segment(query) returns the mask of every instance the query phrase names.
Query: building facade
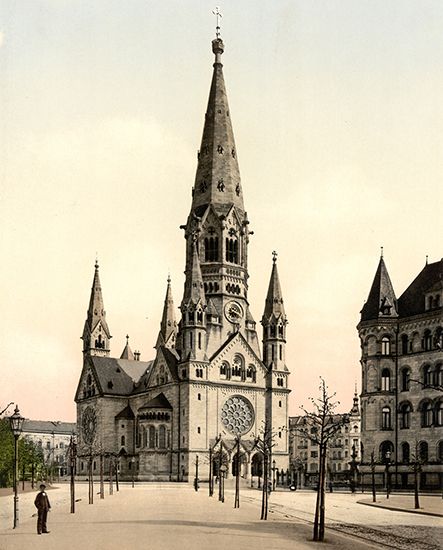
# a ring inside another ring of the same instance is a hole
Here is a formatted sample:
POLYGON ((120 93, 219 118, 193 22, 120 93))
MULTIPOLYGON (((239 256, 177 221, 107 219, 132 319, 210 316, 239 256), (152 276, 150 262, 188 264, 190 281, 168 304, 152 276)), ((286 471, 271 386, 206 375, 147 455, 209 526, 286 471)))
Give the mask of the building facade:
POLYGON ((383 257, 382 256, 367 301, 363 307, 358 328, 361 345, 362 391, 361 395, 363 460, 362 471, 369 479, 371 454, 374 453, 377 483, 382 484, 389 482, 396 486, 407 488, 413 486, 414 480, 413 468, 415 463, 419 463, 421 470, 421 486, 428 489, 441 487, 443 482, 443 321, 442 309, 443 299, 443 260, 426 265, 397 301, 383 257))
MULTIPOLYGON (((349 413, 338 415, 345 420, 344 424, 330 442, 327 451, 326 464, 327 478, 326 482, 335 485, 347 485, 351 481, 361 458, 361 446, 360 429, 361 421, 358 395, 355 392, 352 407, 349 413)), ((304 433, 306 424, 312 424, 307 416, 300 415, 289 418, 289 438, 290 468, 293 481, 300 487, 315 487, 318 483, 319 461, 319 446, 299 432, 302 425, 304 433)))
MULTIPOLYGON (((246 478, 261 468, 262 457, 254 446, 254 440, 266 429, 276 432, 272 456, 279 470, 288 468, 288 438, 287 433, 289 377, 285 356, 287 322, 277 268, 277 256, 273 255, 272 270, 262 318, 262 352, 255 322, 250 312, 248 298, 248 247, 251 233, 245 208, 237 155, 221 62, 224 46, 219 36, 211 43, 215 60, 189 215, 183 226, 186 250, 185 283, 180 308, 180 322, 176 322, 171 283, 169 278, 154 360, 140 361, 140 354, 131 350, 128 342, 119 359, 110 356, 111 333, 107 324, 99 275, 99 267, 96 263, 89 306, 83 334, 83 367, 75 397, 79 430, 79 475, 86 474, 93 456, 118 457, 121 476, 134 476, 141 480, 188 480, 193 478, 198 457, 200 479, 207 478, 209 471, 209 449, 219 454, 231 474, 234 470, 234 451, 239 438, 241 475, 246 478)), ((214 460, 213 467, 216 473, 220 460, 214 460)))
POLYGON ((69 445, 71 438, 76 432, 76 424, 72 423, 57 421, 48 421, 30 420, 26 419, 23 425, 23 429, 22 433, 23 437, 31 441, 42 449, 46 468, 51 473, 53 478, 59 478, 68 475, 69 458, 68 453, 69 445))

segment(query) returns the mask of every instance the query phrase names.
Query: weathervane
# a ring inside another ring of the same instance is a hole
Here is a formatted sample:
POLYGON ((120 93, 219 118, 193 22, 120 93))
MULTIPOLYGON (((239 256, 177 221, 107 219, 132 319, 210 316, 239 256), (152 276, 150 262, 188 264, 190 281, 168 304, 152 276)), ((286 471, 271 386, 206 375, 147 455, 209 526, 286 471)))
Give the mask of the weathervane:
POLYGON ((216 17, 216 37, 217 39, 220 38, 220 19, 222 16, 221 12, 219 11, 220 9, 217 5, 214 10, 212 12, 216 17))

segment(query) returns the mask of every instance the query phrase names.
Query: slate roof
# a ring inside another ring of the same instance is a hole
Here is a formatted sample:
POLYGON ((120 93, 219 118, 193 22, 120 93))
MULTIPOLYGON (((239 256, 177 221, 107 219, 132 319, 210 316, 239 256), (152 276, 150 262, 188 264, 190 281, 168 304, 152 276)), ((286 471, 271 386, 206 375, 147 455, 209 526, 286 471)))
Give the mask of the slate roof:
POLYGON ((57 421, 51 421, 33 420, 25 419, 23 426, 23 432, 28 433, 45 433, 52 434, 53 431, 55 435, 56 434, 60 434, 71 435, 76 429, 76 423, 65 422, 57 421))
POLYGON ((99 385, 102 392, 109 395, 127 395, 131 394, 134 388, 134 384, 139 381, 143 374, 151 368, 152 362, 133 361, 129 360, 106 357, 91 356, 90 360, 99 385))
POLYGON ((115 419, 134 419, 135 417, 134 413, 129 405, 127 405, 122 411, 115 416, 115 419))
POLYGON ((374 320, 380 317, 397 317, 397 302, 395 294, 386 266, 382 256, 379 263, 370 291, 368 298, 361 311, 361 321, 374 320), (389 315, 382 315, 381 308, 382 303, 391 306, 390 313, 389 315))
POLYGON ((426 265, 400 297, 398 301, 398 306, 400 317, 406 317, 416 315, 425 312, 425 293, 437 285, 443 278, 443 258, 440 261, 426 265))
POLYGON ((172 407, 170 403, 166 397, 163 393, 159 393, 156 397, 152 399, 146 404, 139 408, 139 411, 145 409, 149 409, 153 408, 157 409, 161 408, 162 409, 168 409, 172 410, 172 407))

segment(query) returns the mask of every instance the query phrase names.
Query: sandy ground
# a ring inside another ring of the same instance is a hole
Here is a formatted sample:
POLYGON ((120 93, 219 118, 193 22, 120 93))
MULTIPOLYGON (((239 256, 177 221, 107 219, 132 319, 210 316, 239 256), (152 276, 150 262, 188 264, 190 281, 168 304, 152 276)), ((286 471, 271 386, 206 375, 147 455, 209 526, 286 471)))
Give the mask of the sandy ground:
MULTIPOLYGON (((34 493, 20 495, 20 524, 16 530, 12 530, 12 497, 0 497, 0 549, 79 549, 122 550, 154 547, 158 550, 219 549, 234 547, 249 550, 299 549, 318 548, 318 544, 312 542, 312 527, 308 522, 311 518, 316 494, 309 492, 275 492, 271 498, 271 509, 268 522, 260 521, 260 493, 252 490, 242 490, 240 509, 233 509, 233 494, 228 488, 225 503, 219 503, 216 496, 209 498, 205 486, 197 494, 189 485, 169 484, 144 484, 132 489, 130 485, 122 485, 119 492, 100 500, 96 494, 94 505, 87 504, 87 485, 77 484, 77 498, 81 499, 74 514, 69 514, 69 486, 65 485, 49 493, 53 509, 47 521, 51 534, 38 536, 36 532, 33 503, 34 493)), ((381 543, 372 537, 370 530, 375 528, 381 533, 388 533, 386 541, 393 548, 403 548, 402 537, 407 526, 411 527, 411 514, 384 510, 358 505, 352 495, 332 495, 328 500, 328 524, 340 529, 343 523, 348 529, 345 533, 329 528, 327 532, 327 542, 320 547, 345 549, 381 548, 381 543), (350 534, 356 525, 356 537, 350 534)), ((407 548, 434 548, 428 537, 436 535, 442 523, 441 518, 413 516, 413 521, 427 531, 428 543, 423 537, 407 548)))

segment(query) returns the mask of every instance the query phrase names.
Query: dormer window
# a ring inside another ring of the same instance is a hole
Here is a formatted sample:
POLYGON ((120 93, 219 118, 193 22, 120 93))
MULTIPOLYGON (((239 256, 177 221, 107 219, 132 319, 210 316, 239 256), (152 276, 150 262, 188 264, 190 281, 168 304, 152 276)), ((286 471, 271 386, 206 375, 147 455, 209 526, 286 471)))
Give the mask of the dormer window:
POLYGON ((391 313, 392 306, 387 298, 388 297, 383 297, 381 301, 380 307, 380 311, 382 315, 387 315, 388 317, 391 313))

